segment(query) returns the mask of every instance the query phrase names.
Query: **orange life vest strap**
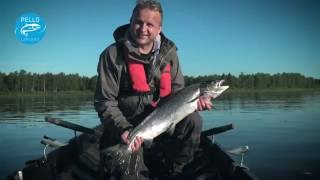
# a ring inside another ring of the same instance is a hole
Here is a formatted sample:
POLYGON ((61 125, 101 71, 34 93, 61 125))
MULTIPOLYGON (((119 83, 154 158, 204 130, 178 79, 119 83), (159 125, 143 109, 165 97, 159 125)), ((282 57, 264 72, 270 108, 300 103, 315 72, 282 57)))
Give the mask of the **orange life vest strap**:
MULTIPOLYGON (((127 60, 128 70, 130 77, 132 85, 133 90, 140 93, 145 93, 150 92, 150 87, 147 81, 147 77, 145 71, 144 64, 140 62, 130 59, 126 54, 127 60)), ((167 96, 171 94, 171 68, 170 64, 167 64, 164 68, 161 73, 160 80, 160 84, 159 88, 160 93, 159 94, 160 98, 166 97, 167 96)), ((158 102, 159 101, 154 101, 153 103, 152 101, 152 106, 156 107, 158 102)))
POLYGON ((140 92, 149 92, 150 90, 150 88, 147 82, 146 74, 145 73, 144 66, 143 64, 133 60, 128 59, 128 69, 130 76, 131 81, 132 83, 132 87, 135 91, 140 92))

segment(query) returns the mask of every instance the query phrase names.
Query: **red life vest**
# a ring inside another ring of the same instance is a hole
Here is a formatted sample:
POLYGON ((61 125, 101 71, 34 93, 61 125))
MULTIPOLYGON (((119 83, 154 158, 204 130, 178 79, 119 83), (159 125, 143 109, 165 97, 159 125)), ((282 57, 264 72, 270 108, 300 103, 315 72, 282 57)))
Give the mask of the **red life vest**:
MULTIPOLYGON (((147 79, 143 63, 133 60, 126 56, 127 58, 128 70, 130 77, 132 85, 133 90, 137 92, 146 93, 151 91, 150 87, 147 81, 147 79)), ((162 98, 167 96, 171 94, 171 68, 170 64, 167 64, 164 68, 161 73, 159 90, 160 92, 159 96, 162 98)), ((153 105, 156 105, 156 101, 155 104, 153 105)))

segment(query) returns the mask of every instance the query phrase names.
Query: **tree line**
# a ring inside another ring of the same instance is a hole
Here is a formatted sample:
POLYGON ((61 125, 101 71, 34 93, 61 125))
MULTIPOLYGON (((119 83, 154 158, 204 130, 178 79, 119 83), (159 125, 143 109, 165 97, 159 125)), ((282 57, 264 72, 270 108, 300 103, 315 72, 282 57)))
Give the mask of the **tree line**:
MULTIPOLYGON (((0 92, 18 92, 22 93, 45 92, 75 91, 94 91, 96 86, 97 76, 90 77, 82 76, 78 74, 73 74, 57 73, 59 74, 45 73, 41 74, 28 72, 24 70, 20 70, 6 74, 0 72, 0 92)), ((280 73, 271 75, 266 73, 246 74, 241 73, 239 76, 235 76, 229 73, 230 74, 198 76, 197 77, 191 76, 185 76, 186 85, 200 82, 211 81, 219 79, 224 79, 226 84, 231 86, 231 88, 238 89, 267 89, 274 88, 272 89, 281 88, 320 88, 320 79, 315 79, 310 77, 306 77, 298 73, 280 73)))
POLYGON ((320 79, 316 79, 309 77, 305 77, 304 75, 297 73, 278 73, 273 75, 266 73, 246 74, 242 73, 238 76, 235 76, 229 73, 229 74, 216 75, 198 76, 199 77, 185 76, 186 84, 192 84, 197 82, 210 81, 218 79, 224 79, 226 84, 231 86, 231 88, 236 89, 272 89, 303 88, 320 88, 320 79))
POLYGON ((56 74, 48 73, 41 74, 35 73, 31 73, 24 70, 20 70, 19 72, 17 71, 7 74, 0 72, 0 92, 19 92, 23 93, 44 92, 49 92, 72 91, 94 91, 96 82, 96 77, 90 77, 81 76, 78 74, 70 74, 60 73, 56 74))

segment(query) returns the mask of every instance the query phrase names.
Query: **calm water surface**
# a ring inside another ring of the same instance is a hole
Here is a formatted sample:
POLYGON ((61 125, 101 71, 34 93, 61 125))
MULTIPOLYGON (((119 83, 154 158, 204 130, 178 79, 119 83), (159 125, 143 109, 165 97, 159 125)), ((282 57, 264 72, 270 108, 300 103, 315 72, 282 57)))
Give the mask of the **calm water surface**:
MULTIPOLYGON (((209 112, 202 112, 204 123, 204 129, 232 123, 236 126, 234 130, 217 135, 215 139, 223 148, 228 149, 243 145, 249 145, 250 150, 245 157, 245 163, 261 180, 277 180, 320 179, 320 92, 280 92, 274 93, 226 94, 218 100, 214 101, 216 109, 209 112)), ((0 97, 0 175, 0 179, 5 179, 6 175, 13 171, 23 167, 25 161, 41 156, 43 147, 40 143, 42 136, 46 135, 67 142, 73 135, 73 131, 44 122, 44 117, 48 115, 90 127, 97 125, 99 121, 93 108, 92 97, 31 97, 17 98, 0 97)), ((237 161, 240 157, 234 157, 237 161)))

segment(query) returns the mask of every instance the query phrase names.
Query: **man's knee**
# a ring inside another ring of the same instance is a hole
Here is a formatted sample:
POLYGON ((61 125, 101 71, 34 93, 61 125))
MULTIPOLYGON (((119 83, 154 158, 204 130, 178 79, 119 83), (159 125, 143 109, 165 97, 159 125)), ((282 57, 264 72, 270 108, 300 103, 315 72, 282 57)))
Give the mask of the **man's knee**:
POLYGON ((189 115, 183 120, 176 125, 175 134, 178 136, 183 134, 189 136, 186 134, 192 135, 196 134, 200 134, 202 129, 202 119, 198 112, 195 112, 189 115))
POLYGON ((195 112, 191 114, 188 117, 188 118, 193 127, 193 130, 199 133, 201 133, 202 129, 202 118, 198 112, 195 112))
POLYGON ((191 114, 186 117, 184 121, 186 121, 187 125, 193 132, 197 133, 201 133, 202 127, 202 119, 199 113, 197 112, 195 112, 191 114))

